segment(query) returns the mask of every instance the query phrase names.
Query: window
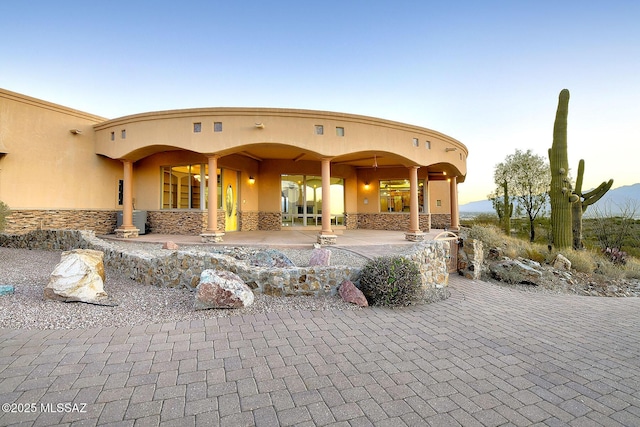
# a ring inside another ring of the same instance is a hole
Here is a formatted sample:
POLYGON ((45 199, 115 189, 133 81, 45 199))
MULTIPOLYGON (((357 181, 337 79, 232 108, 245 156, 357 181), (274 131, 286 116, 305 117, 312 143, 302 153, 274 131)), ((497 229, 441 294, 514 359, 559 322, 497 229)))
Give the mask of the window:
POLYGON ((222 122, 214 122, 214 132, 222 132, 222 122))
POLYGON ((118 205, 121 206, 123 205, 124 195, 124 187, 123 185, 124 181, 122 180, 118 180, 118 205))
MULTIPOLYGON (((161 209, 206 209, 208 205, 207 197, 209 181, 208 168, 207 164, 187 164, 189 165, 167 166, 161 168, 161 185, 162 191, 161 209)), ((222 200, 222 193, 220 177, 220 168, 217 172, 218 200, 217 204, 220 209, 222 200)))
POLYGON ((315 125, 315 134, 318 135, 323 135, 324 133, 324 129, 323 125, 315 125))
POLYGON ((336 127, 336 135, 342 137, 344 137, 345 133, 344 127, 336 127))
POLYGON ((431 143, 430 141, 426 141, 425 144, 426 148, 430 150, 431 148, 431 143))
POLYGON ((415 147, 419 147, 419 139, 417 138, 413 138, 413 146, 415 147))
POLYGON ((201 122, 196 122, 194 123, 193 124, 193 132, 196 133, 200 133, 202 128, 201 125, 202 125, 201 122))
POLYGON ((380 181, 380 212, 409 212, 410 208, 410 184, 408 180, 404 179, 398 179, 394 180, 384 180, 380 181))
POLYGON ((121 139, 126 139, 126 130, 124 129, 122 130, 121 131, 121 139))
POLYGON ((115 141, 115 132, 112 132, 111 131, 110 136, 111 141, 115 141))

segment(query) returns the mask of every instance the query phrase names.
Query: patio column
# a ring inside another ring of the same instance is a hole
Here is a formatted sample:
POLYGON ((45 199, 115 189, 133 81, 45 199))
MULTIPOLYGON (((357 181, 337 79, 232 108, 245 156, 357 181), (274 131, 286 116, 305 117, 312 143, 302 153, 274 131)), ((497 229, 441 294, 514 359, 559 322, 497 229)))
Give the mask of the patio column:
POLYGON ((418 172, 419 166, 412 166, 409 168, 410 176, 410 218, 409 231, 405 235, 405 240, 416 241, 424 240, 424 233, 420 230, 419 223, 419 212, 418 181, 418 172))
POLYGON ((451 222, 450 229, 455 231, 459 230, 459 222, 458 201, 457 182, 457 178, 458 177, 454 176, 449 179, 450 187, 450 200, 451 222))
POLYGON ((214 243, 221 242, 225 232, 218 230, 217 221, 217 213, 218 207, 217 203, 218 197, 217 174, 217 161, 219 157, 218 155, 208 156, 208 215, 208 222, 206 231, 201 234, 202 241, 206 243, 214 243))
POLYGON ((430 197, 430 184, 428 172, 424 179, 424 185, 423 189, 424 199, 424 207, 423 205, 424 212, 427 216, 428 220, 427 232, 431 230, 431 226, 430 197))
POLYGON ((330 182, 331 175, 330 164, 331 158, 324 158, 321 160, 322 170, 322 229, 317 238, 317 242, 322 245, 336 244, 336 238, 331 227, 331 205, 330 190, 331 180, 330 182))
POLYGON ((116 237, 121 238, 135 238, 139 236, 139 230, 133 224, 133 182, 133 163, 128 160, 122 160, 123 164, 123 208, 122 223, 120 227, 115 230, 116 237))

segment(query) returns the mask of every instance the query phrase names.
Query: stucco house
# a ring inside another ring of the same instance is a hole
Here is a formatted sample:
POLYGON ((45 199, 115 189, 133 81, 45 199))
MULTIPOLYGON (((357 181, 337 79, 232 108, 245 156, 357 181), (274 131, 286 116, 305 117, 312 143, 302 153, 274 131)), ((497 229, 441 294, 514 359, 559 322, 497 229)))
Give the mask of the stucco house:
POLYGON ((404 231, 408 239, 420 240, 422 232, 435 228, 458 228, 457 184, 465 181, 468 150, 461 142, 434 130, 372 117, 323 111, 270 108, 204 108, 148 112, 112 119, 108 119, 6 90, 0 89, 0 199, 13 209, 5 232, 22 233, 37 229, 86 229, 133 238, 142 232, 201 235, 205 241, 222 241, 224 233, 309 227, 317 230, 320 243, 335 242, 336 230, 365 228, 404 231), (145 214, 142 227, 136 217, 138 212, 145 214))

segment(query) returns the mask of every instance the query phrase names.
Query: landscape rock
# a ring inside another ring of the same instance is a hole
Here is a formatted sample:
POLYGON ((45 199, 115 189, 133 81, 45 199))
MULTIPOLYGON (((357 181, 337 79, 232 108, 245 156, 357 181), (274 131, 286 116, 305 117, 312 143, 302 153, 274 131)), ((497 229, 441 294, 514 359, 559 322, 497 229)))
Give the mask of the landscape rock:
POLYGON ((44 290, 44 298, 66 302, 83 302, 101 305, 115 305, 108 297, 104 289, 104 281, 105 277, 103 260, 104 252, 88 249, 77 249, 70 251, 62 252, 60 262, 51 274, 49 282, 44 290))
POLYGON ((343 281, 338 290, 339 294, 344 301, 355 304, 361 307, 368 307, 368 302, 362 291, 355 286, 350 280, 343 281))
POLYGON ((194 307, 196 310, 216 308, 241 308, 249 306, 254 303, 254 295, 252 291, 242 280, 239 276, 232 272, 225 270, 218 270, 208 269, 201 272, 200 281, 196 289, 194 307))
POLYGON ((179 248, 179 247, 175 242, 171 241, 168 241, 163 244, 162 249, 174 250, 178 250, 179 248))
POLYGON ((312 252, 310 257, 309 266, 330 266, 331 251, 328 249, 319 248, 315 248, 312 252))
POLYGON ((494 278, 509 283, 521 283, 535 285, 541 280, 542 276, 541 272, 519 260, 509 259, 505 260, 494 262, 489 265, 489 270, 494 278))
POLYGON ((557 254, 557 255, 552 264, 553 268, 560 270, 570 271, 572 265, 570 260, 565 257, 561 254, 557 254))
POLYGON ((294 263, 284 254, 276 249, 265 249, 267 250, 258 251, 252 254, 248 262, 250 265, 262 267, 274 267, 278 268, 295 267, 294 263))

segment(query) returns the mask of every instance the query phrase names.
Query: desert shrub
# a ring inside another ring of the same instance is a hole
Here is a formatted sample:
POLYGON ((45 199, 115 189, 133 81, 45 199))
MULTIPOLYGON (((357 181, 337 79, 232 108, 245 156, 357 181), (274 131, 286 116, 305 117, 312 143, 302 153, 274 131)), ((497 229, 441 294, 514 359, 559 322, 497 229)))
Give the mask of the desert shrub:
POLYGON ((4 229, 6 225, 6 221, 7 217, 11 214, 11 212, 8 205, 1 201, 0 202, 0 232, 4 229))
POLYGON ((525 253, 523 257, 527 258, 542 264, 547 262, 546 253, 541 250, 541 246, 537 245, 531 245, 525 249, 525 253))
POLYGON ((625 277, 629 279, 640 279, 640 262, 638 259, 630 257, 628 259, 624 269, 625 271, 625 277))
POLYGON ((399 256, 390 257, 378 257, 370 261, 362 268, 359 283, 359 287, 371 305, 390 306, 408 306, 420 300, 423 294, 418 266, 414 262, 399 256))
POLYGON ((598 265, 598 256, 590 251, 582 250, 574 250, 570 249, 562 252, 565 257, 571 261, 571 268, 579 272, 586 273, 591 273, 595 270, 598 265))
POLYGON ((600 274, 610 279, 622 279, 626 276, 624 267, 620 265, 617 265, 603 258, 598 264, 596 271, 596 273, 600 274))
POLYGON ((494 247, 503 247, 506 237, 498 227, 489 225, 485 226, 478 225, 474 225, 467 233, 468 238, 482 241, 485 252, 494 247))

